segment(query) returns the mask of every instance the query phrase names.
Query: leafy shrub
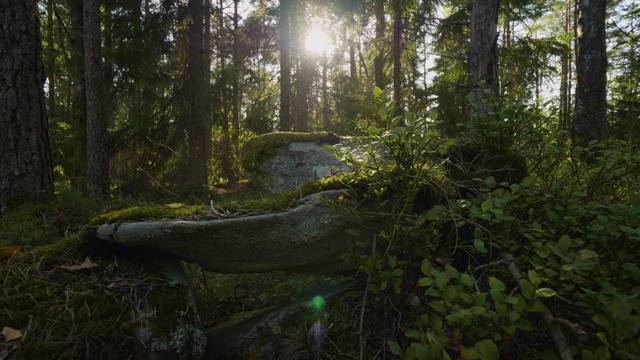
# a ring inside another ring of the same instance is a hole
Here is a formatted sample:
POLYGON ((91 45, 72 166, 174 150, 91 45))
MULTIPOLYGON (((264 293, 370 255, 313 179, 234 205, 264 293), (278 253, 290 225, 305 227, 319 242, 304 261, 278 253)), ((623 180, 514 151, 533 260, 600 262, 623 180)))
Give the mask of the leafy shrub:
POLYGON ((384 93, 376 91, 387 129, 372 127, 363 130, 369 138, 342 158, 371 181, 373 193, 382 202, 393 200, 396 220, 391 228, 380 235, 387 245, 382 252, 374 249, 370 255, 351 255, 344 257, 370 276, 370 290, 378 295, 372 301, 389 302, 415 320, 402 322, 386 336, 389 351, 405 359, 458 358, 466 359, 537 358, 549 359, 574 355, 587 359, 605 358, 640 359, 640 272, 635 257, 640 251, 640 185, 640 159, 632 149, 616 143, 591 143, 587 149, 572 146, 541 131, 515 131, 520 120, 504 120, 505 113, 525 119, 540 119, 540 114, 529 113, 524 109, 498 109, 494 115, 472 119, 467 129, 465 141, 527 156, 530 176, 509 182, 492 175, 471 179, 452 179, 444 164, 451 162, 450 149, 453 143, 432 132, 429 128, 436 116, 407 114, 393 119, 389 115, 394 105, 381 99, 384 93), (418 193, 435 192, 432 203, 424 209, 414 206, 418 193))

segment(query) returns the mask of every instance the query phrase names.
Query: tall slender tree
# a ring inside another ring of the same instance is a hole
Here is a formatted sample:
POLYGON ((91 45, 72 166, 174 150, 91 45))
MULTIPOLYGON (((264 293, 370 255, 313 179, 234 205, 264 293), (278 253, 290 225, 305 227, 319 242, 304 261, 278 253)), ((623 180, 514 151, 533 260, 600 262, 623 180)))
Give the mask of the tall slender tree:
POLYGON ((577 144, 585 146, 592 140, 603 140, 607 105, 606 96, 607 64, 606 41, 606 0, 579 0, 578 4, 579 10, 579 25, 581 29, 578 41, 576 72, 576 96, 572 140, 577 144))
POLYGON ((41 43, 37 1, 33 0, 23 1, 0 1, 0 48, 0 86, 0 150, 0 215, 6 213, 15 202, 30 199, 41 200, 53 192, 53 174, 47 122, 44 103, 44 77, 41 56, 41 43))
POLYGON ((292 0, 280 0, 279 18, 280 52, 280 100, 279 123, 279 127, 281 131, 290 131, 292 123, 291 118, 291 74, 290 51, 290 13, 292 0))
POLYGON ((70 57, 70 73, 72 88, 70 96, 71 106, 70 110, 71 114, 71 125, 73 142, 72 153, 73 160, 70 167, 66 172, 70 177, 71 184, 76 189, 85 189, 87 181, 87 136, 86 113, 86 95, 84 57, 84 39, 83 0, 66 0, 69 12, 71 22, 70 57))
POLYGON ((189 114, 185 129, 187 136, 187 152, 188 156, 187 167, 187 186, 190 191, 204 191, 208 189, 207 158, 205 137, 211 135, 206 133, 206 128, 202 110, 204 83, 204 55, 203 0, 188 0, 188 11, 190 18, 190 23, 188 31, 189 43, 189 58, 188 77, 189 99, 189 114))
POLYGON ((100 0, 85 0, 83 12, 84 24, 84 54, 86 93, 87 137, 87 186, 88 195, 94 197, 109 195, 109 180, 107 138, 107 117, 105 113, 104 73, 102 64, 100 6, 100 0))
POLYGON ((377 54, 374 60, 374 71, 375 85, 383 90, 387 85, 385 77, 385 32, 386 28, 385 9, 385 0, 375 0, 375 16, 376 20, 375 31, 375 47, 377 50, 377 54))
POLYGON ((401 115, 403 111, 402 98, 402 39, 403 35, 402 10, 402 0, 393 0, 393 10, 394 14, 393 27, 393 88, 393 98, 395 102, 395 115, 397 116, 401 115))
POLYGON ((498 11, 501 0, 475 0, 473 6, 471 17, 471 32, 468 56, 469 79, 468 82, 471 89, 475 95, 475 101, 481 111, 485 108, 487 101, 492 102, 497 101, 499 93, 497 28, 498 22, 498 11), (488 99, 485 95, 485 89, 489 90, 490 95, 488 99), (481 86, 477 86, 481 82, 485 84, 481 86))

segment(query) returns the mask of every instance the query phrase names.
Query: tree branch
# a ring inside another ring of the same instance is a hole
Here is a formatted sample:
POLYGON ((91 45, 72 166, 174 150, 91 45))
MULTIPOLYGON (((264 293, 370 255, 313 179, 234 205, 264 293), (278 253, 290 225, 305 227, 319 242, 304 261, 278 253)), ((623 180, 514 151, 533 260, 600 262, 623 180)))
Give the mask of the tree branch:
MULTIPOLYGON (((553 316, 549 309, 536 297, 533 301, 540 303, 542 308, 542 312, 541 314, 543 319, 549 328, 559 351, 560 358, 563 360, 573 360, 569 347, 563 334, 558 325, 558 321, 553 316)), ((505 259, 507 262, 507 268, 515 280, 520 284, 523 279, 517 267, 511 254, 506 254, 505 259)))

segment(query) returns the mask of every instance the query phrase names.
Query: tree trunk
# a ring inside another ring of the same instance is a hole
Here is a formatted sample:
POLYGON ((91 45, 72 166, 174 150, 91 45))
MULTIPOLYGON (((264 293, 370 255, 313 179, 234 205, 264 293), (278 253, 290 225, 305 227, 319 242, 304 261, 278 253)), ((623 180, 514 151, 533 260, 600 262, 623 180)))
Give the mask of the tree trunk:
POLYGON ((83 12, 84 24, 85 78, 86 88, 87 162, 87 187, 88 195, 92 197, 105 196, 109 194, 109 183, 107 137, 107 118, 105 111, 104 76, 102 62, 100 23, 100 0, 85 0, 83 12))
POLYGON ((221 108, 221 123, 223 135, 222 144, 222 157, 221 162, 222 170, 227 179, 230 183, 234 182, 232 155, 231 137, 229 123, 229 106, 230 98, 228 89, 228 80, 226 62, 226 47, 224 41, 226 31, 224 17, 224 7, 223 0, 218 0, 218 47, 220 74, 221 74, 219 88, 221 108))
MULTIPOLYGON (((563 53, 561 61, 561 70, 560 103, 560 118, 559 129, 562 131, 568 131, 571 127, 571 119, 570 115, 571 103, 571 94, 572 60, 572 40, 568 40, 567 45, 563 53)), ((565 35, 570 39, 572 39, 572 31, 571 22, 573 10, 573 0, 566 0, 565 5, 565 15, 563 28, 565 35)))
POLYGON ((386 25, 384 4, 385 0, 376 0, 375 3, 376 14, 375 41, 375 46, 378 50, 378 54, 374 59, 374 74, 375 84, 378 88, 383 89, 386 87, 385 72, 384 70, 385 66, 385 33, 386 25))
POLYGON ((393 62, 394 66, 393 73, 393 87, 394 91, 393 98, 395 102, 394 116, 399 116, 403 114, 402 93, 402 75, 401 68, 402 46, 402 32, 403 28, 402 21, 402 0, 394 0, 393 3, 394 18, 393 25, 393 62))
POLYGON ((0 53, 0 130, 0 195, 0 215, 6 213, 14 203, 30 199, 41 200, 53 192, 53 174, 44 96, 44 77, 41 53, 40 25, 38 14, 37 1, 33 0, 23 1, 0 1, 0 8, 0 53))
POLYGON ((475 95, 475 103, 480 113, 488 112, 488 105, 498 101, 499 92, 497 32, 498 16, 498 11, 501 0, 475 0, 471 16, 471 33, 468 57, 469 76, 468 83, 471 90, 475 95), (479 83, 484 84, 479 87, 479 83), (488 93, 484 91, 489 89, 488 93))
POLYGON ((189 0, 188 5, 188 11, 191 21, 189 27, 189 69, 188 73, 189 95, 189 118, 186 130, 187 136, 188 156, 187 185, 190 191, 197 192, 206 191, 208 188, 207 165, 207 156, 205 146, 205 137, 210 135, 205 134, 205 123, 202 112, 204 73, 203 64, 204 60, 203 47, 204 43, 203 20, 203 0, 189 0))
POLYGON ((72 28, 71 49, 71 73, 70 73, 73 89, 71 99, 71 124, 73 135, 73 151, 72 155, 73 159, 71 169, 66 169, 65 173, 69 175, 72 187, 77 190, 86 190, 87 164, 87 136, 86 113, 86 90, 84 72, 84 35, 83 4, 83 0, 67 0, 67 5, 69 8, 72 28))
POLYGON ((233 75, 232 82, 232 105, 233 117, 232 121, 234 130, 233 135, 233 147, 234 157, 237 155, 239 147, 240 117, 240 69, 239 47, 240 47, 239 21, 238 6, 239 0, 234 0, 233 27, 233 42, 234 44, 232 50, 233 75))
POLYGON ((328 65, 328 60, 327 56, 326 51, 323 51, 322 58, 322 114, 324 127, 326 131, 331 130, 331 121, 329 111, 328 79, 327 77, 328 65))
POLYGON ((48 113, 50 117, 56 116, 56 104, 55 81, 55 56, 54 37, 53 14, 54 0, 48 0, 47 3, 47 64, 48 92, 48 113))
POLYGON ((280 131, 290 131, 292 123, 291 120, 291 76, 290 53, 290 14, 291 0, 280 0, 280 17, 279 21, 280 43, 280 98, 279 125, 280 131))
POLYGON ((603 140, 606 117, 606 95, 607 65, 606 42, 606 0, 579 0, 579 25, 581 29, 581 34, 578 41, 578 55, 576 67, 577 71, 576 88, 576 97, 572 139, 575 145, 587 146, 590 140, 603 140))
POLYGON ((213 143, 211 134, 212 132, 212 112, 211 79, 211 70, 212 60, 211 53, 212 49, 211 44, 211 0, 205 0, 204 9, 204 59, 203 72, 204 92, 203 97, 204 101, 203 106, 203 117, 205 128, 205 151, 207 158, 213 157, 213 143))

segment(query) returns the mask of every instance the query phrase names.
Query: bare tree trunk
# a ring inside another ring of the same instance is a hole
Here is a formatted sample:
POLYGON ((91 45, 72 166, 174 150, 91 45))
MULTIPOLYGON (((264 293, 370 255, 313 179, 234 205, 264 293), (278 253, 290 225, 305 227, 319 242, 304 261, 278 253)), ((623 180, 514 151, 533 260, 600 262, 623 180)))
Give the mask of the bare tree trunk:
POLYGON ((56 117, 56 103, 55 82, 56 78, 55 65, 54 30, 53 22, 54 4, 54 0, 47 0, 47 53, 48 57, 47 61, 48 93, 48 113, 50 117, 56 117))
POLYGON ((327 75, 328 67, 326 50, 322 55, 322 110, 323 122, 325 130, 331 130, 331 122, 329 110, 329 106, 328 83, 327 75))
MULTIPOLYGON (((561 74, 560 97, 560 116, 559 129, 562 131, 566 131, 570 129, 571 117, 570 119, 571 91, 571 76, 572 68, 571 64, 572 50, 572 42, 569 40, 562 56, 561 63, 561 74)), ((572 39, 571 24, 572 4, 573 0, 567 0, 565 3, 565 15, 563 28, 566 36, 572 39)))
POLYGON ((53 174, 43 87, 44 77, 41 55, 40 22, 38 17, 37 0, 26 0, 22 1, 0 1, 0 49, 12 49, 12 51, 0 51, 0 130, 0 170, 0 215, 6 213, 15 202, 27 200, 43 200, 48 195, 53 193, 53 174))
POLYGON ((203 80, 204 84, 203 95, 203 118, 205 130, 205 152, 207 159, 213 158, 213 143, 211 134, 212 132, 211 79, 211 72, 212 58, 211 53, 212 49, 211 40, 211 0, 205 0, 204 9, 204 51, 203 80))
POLYGON ((291 120, 291 75, 290 52, 290 14, 291 0, 280 0, 280 17, 279 21, 280 43, 280 100, 279 127, 281 131, 290 131, 292 123, 291 120))
POLYGON ((83 12, 84 24, 84 37, 86 97, 87 132, 87 187, 88 195, 92 197, 105 196, 109 194, 109 182, 107 136, 107 118, 105 112, 104 76, 102 62, 100 12, 100 0, 85 0, 83 12))
POLYGON ((606 83, 607 65, 606 42, 606 0, 579 0, 579 7, 580 14, 579 23, 582 31, 579 38, 578 47, 575 112, 574 117, 572 140, 577 145, 587 146, 590 140, 602 140, 604 136, 604 129, 606 121, 606 83))
POLYGON ((205 124, 202 112, 203 89, 204 79, 203 63, 204 59, 203 48, 204 43, 203 24, 203 0, 189 0, 188 5, 188 10, 191 20, 189 27, 189 70, 188 74, 189 92, 189 118, 186 131, 188 136, 188 186, 190 190, 196 192, 208 190, 207 163, 207 156, 205 146, 205 124))
POLYGON ((383 89, 386 87, 385 72, 385 32, 386 26, 384 0, 375 0, 376 17, 375 36, 375 45, 378 50, 378 54, 374 59, 374 74, 375 84, 378 88, 383 89))
POLYGON ((234 130, 233 135, 233 142, 234 158, 237 153, 239 148, 240 118, 240 83, 239 79, 240 75, 240 66, 239 49, 240 45, 239 28, 239 21, 238 6, 239 0, 233 0, 234 5, 233 22, 233 41, 234 45, 232 51, 233 76, 232 81, 232 96, 233 126, 234 130))
POLYGON ((84 5, 82 0, 67 0, 67 6, 69 7, 72 29, 71 50, 71 77, 73 89, 71 99, 71 124, 73 135, 73 156, 72 167, 68 173, 70 176, 72 187, 78 190, 86 190, 87 164, 87 136, 86 113, 86 90, 84 72, 84 32, 83 9, 84 5))
POLYGON ((475 0, 471 16, 471 35, 468 56, 469 78, 468 83, 472 91, 475 95, 475 103, 480 113, 488 112, 488 105, 498 101, 499 91, 497 34, 498 14, 500 0, 475 0), (489 96, 486 96, 484 89, 489 90, 489 96))
POLYGON ((403 30, 402 19, 402 0, 393 0, 394 21, 393 22, 393 62, 394 66, 393 73, 393 87, 394 91, 393 98, 395 102, 394 116, 399 116, 403 114, 402 93, 402 73, 401 69, 402 47, 402 34, 403 30))

